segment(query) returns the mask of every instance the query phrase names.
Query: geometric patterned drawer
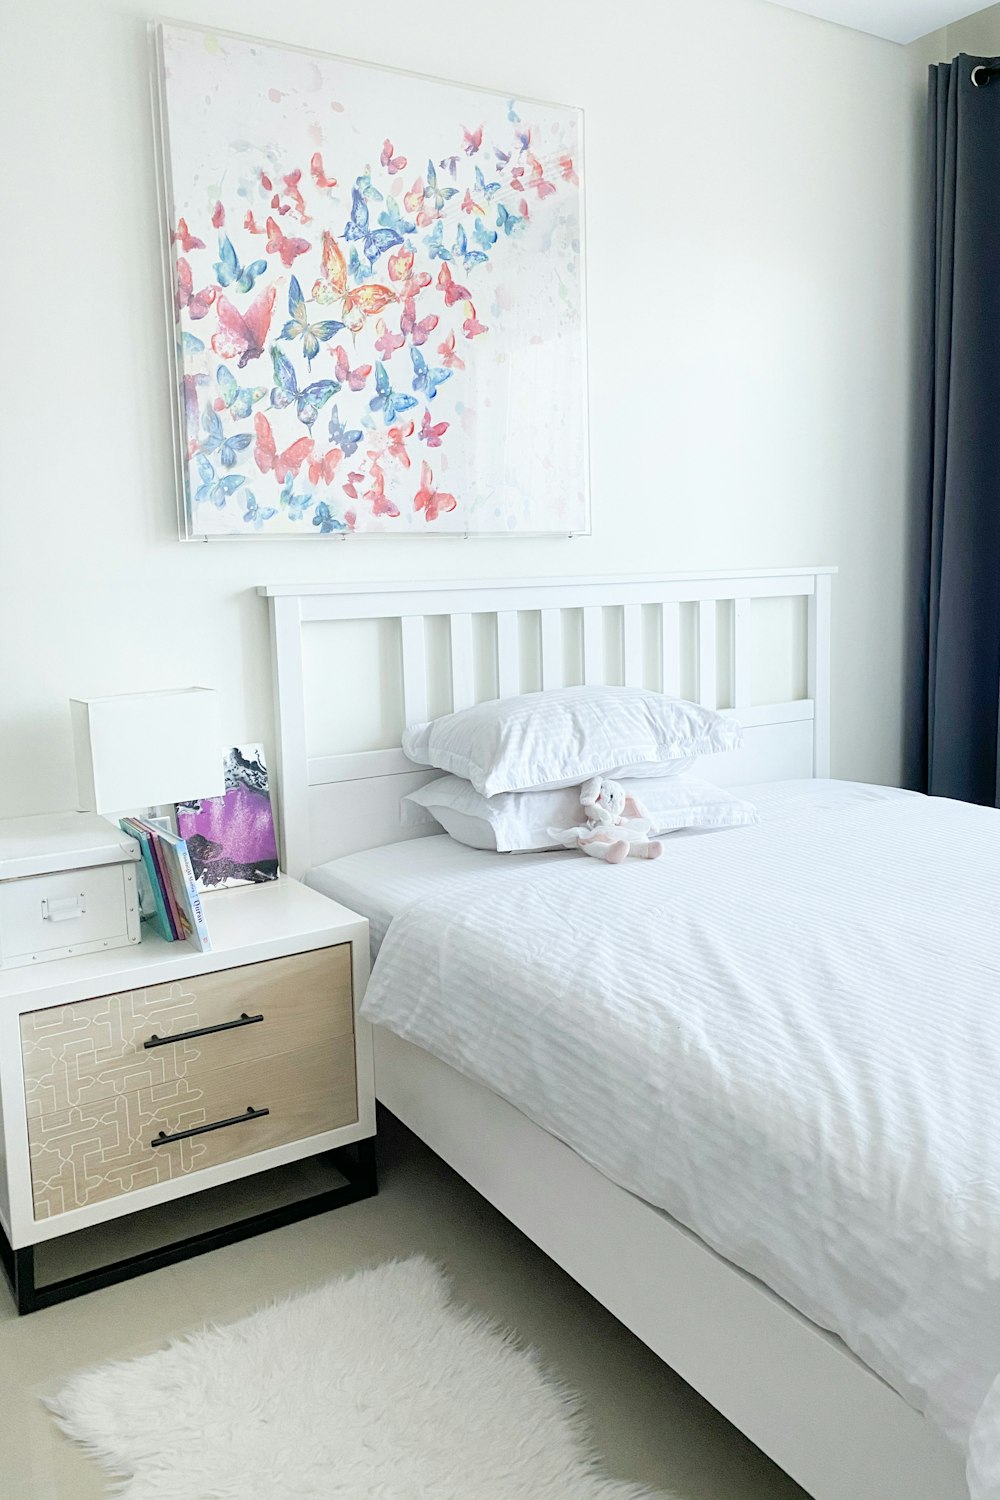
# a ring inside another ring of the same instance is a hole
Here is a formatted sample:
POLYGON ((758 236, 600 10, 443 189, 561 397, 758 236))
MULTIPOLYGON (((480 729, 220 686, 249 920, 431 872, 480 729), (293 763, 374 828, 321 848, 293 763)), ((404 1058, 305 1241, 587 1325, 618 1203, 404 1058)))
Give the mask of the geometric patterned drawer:
POLYGON ((353 1032, 350 943, 328 948, 23 1014, 20 1023, 26 1113, 29 1120, 78 1110, 83 1119, 109 1100, 154 1088, 197 1087, 202 1076, 221 1067, 313 1048, 353 1032), (155 1036, 160 1039, 202 1031, 200 1035, 149 1047, 143 1045, 155 1036), (241 1015, 262 1019, 235 1026, 241 1015))
POLYGON ((208 1167, 354 1123, 358 1116, 353 1035, 348 1033, 303 1050, 202 1072, 198 1078, 175 1076, 126 1093, 112 1094, 93 1104, 74 1104, 29 1120, 28 1130, 35 1219, 41 1219, 188 1175, 208 1167), (162 1131, 169 1136, 245 1115, 247 1109, 269 1112, 153 1147, 152 1142, 162 1131))

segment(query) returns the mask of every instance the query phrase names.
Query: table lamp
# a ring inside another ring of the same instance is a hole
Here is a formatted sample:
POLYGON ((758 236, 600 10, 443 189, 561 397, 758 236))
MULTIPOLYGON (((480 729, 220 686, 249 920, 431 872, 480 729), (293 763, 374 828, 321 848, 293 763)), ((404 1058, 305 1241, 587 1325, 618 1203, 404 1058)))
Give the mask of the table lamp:
POLYGON ((182 689, 70 700, 80 810, 108 814, 222 795, 225 789, 219 723, 218 693, 211 688, 189 687, 182 689))

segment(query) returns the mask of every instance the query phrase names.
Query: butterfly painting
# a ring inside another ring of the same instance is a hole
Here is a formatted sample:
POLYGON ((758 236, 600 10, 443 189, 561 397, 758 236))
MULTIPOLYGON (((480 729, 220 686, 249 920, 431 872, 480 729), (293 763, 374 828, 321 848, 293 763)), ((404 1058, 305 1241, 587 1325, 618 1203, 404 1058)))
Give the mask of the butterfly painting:
POLYGON ((587 530, 589 513, 585 384, 581 122, 578 111, 228 34, 219 46, 198 26, 165 22, 158 25, 165 212, 163 234, 172 269, 170 355, 175 364, 186 536, 347 538, 355 533, 561 535, 587 530))

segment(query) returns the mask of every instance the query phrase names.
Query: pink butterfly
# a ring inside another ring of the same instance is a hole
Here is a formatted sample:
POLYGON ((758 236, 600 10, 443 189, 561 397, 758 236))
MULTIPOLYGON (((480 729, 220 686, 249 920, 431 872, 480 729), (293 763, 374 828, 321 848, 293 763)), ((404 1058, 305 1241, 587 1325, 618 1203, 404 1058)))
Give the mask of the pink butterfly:
POLYGON ((351 499, 358 500, 360 497, 357 486, 365 477, 363 472, 355 471, 349 471, 348 476, 348 482, 342 486, 344 493, 348 495, 351 499))
POLYGON ((278 483, 282 485, 290 474, 297 479, 301 466, 313 455, 314 443, 311 438, 302 437, 281 453, 277 451, 272 428, 268 419, 263 413, 257 412, 254 418, 256 437, 253 452, 254 459, 261 473, 273 472, 278 483))
POLYGON ((267 192, 271 192, 273 189, 273 184, 270 178, 262 170, 260 173, 260 181, 261 185, 267 192))
POLYGON ((466 338, 470 340, 479 335, 484 334, 488 331, 488 327, 479 322, 474 305, 470 302, 466 304, 468 314, 463 322, 463 329, 466 338))
POLYGON ((520 164, 511 168, 510 185, 511 189, 517 191, 524 191, 525 185, 523 180, 524 168, 524 164, 520 164))
POLYGON ((462 212, 482 216, 485 214, 485 208, 477 203, 472 199, 471 192, 467 187, 462 203, 461 208, 462 212))
POLYGON ((421 320, 416 319, 414 298, 408 298, 404 300, 400 321, 401 333, 405 336, 409 336, 413 345, 418 346, 422 345, 437 326, 439 319, 437 315, 431 314, 421 320))
POLYGON ((357 519, 356 512, 352 509, 348 509, 344 514, 344 519, 350 532, 355 530, 357 519))
POLYGON ((282 204, 280 200, 280 195, 276 193, 272 196, 270 207, 281 216, 288 215, 291 211, 291 206, 287 204, 282 204))
POLYGON ((350 369, 348 358, 343 346, 338 345, 329 351, 336 361, 335 374, 336 378, 342 385, 346 383, 353 392, 359 392, 364 388, 366 381, 372 370, 372 365, 363 365, 354 370, 350 369))
POLYGON ((248 362, 259 357, 263 352, 269 329, 277 288, 273 285, 262 289, 244 313, 239 312, 223 294, 219 293, 217 308, 220 327, 211 340, 213 350, 223 358, 238 358, 238 368, 244 368, 248 362))
POLYGON ((577 173, 574 168, 572 157, 568 155, 564 155, 557 159, 557 166, 561 169, 561 174, 564 180, 574 185, 579 185, 579 179, 577 173))
POLYGON ((441 446, 442 439, 450 424, 446 421, 432 425, 429 409, 425 408, 422 425, 418 436, 420 440, 426 442, 429 447, 436 448, 441 446))
POLYGON ((414 498, 414 509, 425 511, 425 520, 429 522, 436 520, 442 512, 449 512, 456 509, 457 501, 452 494, 436 491, 433 486, 433 476, 429 464, 421 462, 421 484, 414 498))
POLYGON ((438 275, 437 286, 444 293, 446 306, 450 306, 459 301, 470 301, 470 294, 468 289, 454 282, 450 268, 447 264, 442 264, 438 275))
POLYGON ((225 222, 225 210, 221 201, 217 201, 214 208, 211 221, 214 228, 218 229, 223 227, 225 222))
POLYGON ((374 342, 375 348, 385 361, 389 360, 394 352, 405 345, 406 340, 404 334, 394 334, 388 328, 384 320, 378 319, 376 325, 377 337, 374 342))
POLYGON ((310 170, 317 186, 322 189, 331 189, 337 185, 337 179, 326 176, 321 153, 317 151, 312 155, 310 163, 310 170))
POLYGON ((186 254, 198 248, 205 248, 205 242, 190 233, 185 218, 179 218, 177 230, 171 233, 171 243, 180 243, 182 251, 186 254))
POLYGON ((400 513, 398 508, 392 500, 385 495, 384 487, 385 483, 384 474, 377 461, 377 456, 369 452, 369 456, 372 460, 371 473, 372 484, 371 488, 364 492, 364 498, 372 503, 372 516, 386 516, 392 518, 398 517, 400 513))
POLYGON ((470 131, 463 126, 464 143, 463 148, 466 155, 472 156, 478 152, 482 146, 483 132, 483 127, 482 125, 474 131, 470 131))
POLYGON ((286 267, 291 268, 296 257, 305 253, 311 248, 310 243, 301 238, 284 236, 274 218, 268 217, 267 222, 268 239, 265 247, 268 253, 279 253, 282 262, 286 267))
POLYGON ((544 178, 542 165, 535 156, 528 152, 526 159, 531 168, 531 178, 527 185, 529 189, 534 188, 537 192, 540 200, 549 195, 554 194, 556 190, 555 185, 544 178))
POLYGON ((445 368, 465 370, 465 364, 456 351, 455 335, 452 331, 445 340, 437 348, 445 368))
POLYGON ((423 179, 418 178, 411 189, 403 195, 404 208, 409 212, 415 212, 423 206, 425 195, 423 179))
POLYGON ((253 234, 263 234, 267 231, 257 224, 252 210, 248 210, 244 219, 244 228, 253 234))
POLYGON ((192 320, 199 320, 205 316, 216 299, 218 289, 212 285, 195 294, 193 287, 193 274, 189 263, 183 256, 179 256, 176 263, 177 285, 175 296, 175 303, 177 310, 187 309, 192 320))
POLYGON ((394 148, 390 140, 385 138, 380 156, 381 165, 387 169, 390 175, 394 175, 402 171, 407 166, 407 157, 393 155, 394 148))
POLYGON ((333 446, 325 455, 315 455, 310 458, 308 468, 309 482, 314 485, 323 483, 328 485, 332 483, 336 469, 343 457, 342 449, 333 446))
POLYGON ((407 248, 403 248, 397 254, 388 256, 389 279, 400 284, 398 294, 401 300, 411 299, 431 283, 431 276, 425 272, 413 272, 414 252, 407 248))
POLYGON ((388 429, 389 446, 387 450, 390 456, 398 459, 404 468, 410 468, 411 461, 405 447, 405 441, 413 435, 415 428, 412 420, 407 423, 401 423, 388 429))
POLYGON ((301 221, 304 224, 311 221, 306 209, 299 186, 302 174, 300 169, 294 169, 290 174, 282 176, 285 187, 285 192, 295 206, 301 221))

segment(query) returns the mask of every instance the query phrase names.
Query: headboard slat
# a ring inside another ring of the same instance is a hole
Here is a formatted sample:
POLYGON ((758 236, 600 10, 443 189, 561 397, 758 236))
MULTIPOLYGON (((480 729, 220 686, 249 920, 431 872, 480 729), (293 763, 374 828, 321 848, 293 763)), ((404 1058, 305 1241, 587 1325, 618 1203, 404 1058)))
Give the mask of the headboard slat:
POLYGON ((452 709, 456 712, 472 706, 475 700, 472 616, 469 612, 450 615, 451 670, 452 688, 452 709))
POLYGON ((513 610, 501 610, 496 615, 497 660, 497 680, 498 698, 516 696, 520 690, 520 650, 518 616, 513 610))
POLYGON ((402 678, 404 722, 410 724, 425 722, 428 718, 427 697, 427 660, 424 616, 420 615, 407 615, 400 618, 400 628, 402 652, 402 678))
POLYGON ((542 609, 541 614, 541 650, 542 688, 548 690, 565 686, 565 667, 563 649, 563 626, 561 609, 542 609))
POLYGON ((701 600, 698 605, 698 701, 704 708, 716 709, 718 702, 717 679, 717 637, 716 602, 712 600, 701 600))

